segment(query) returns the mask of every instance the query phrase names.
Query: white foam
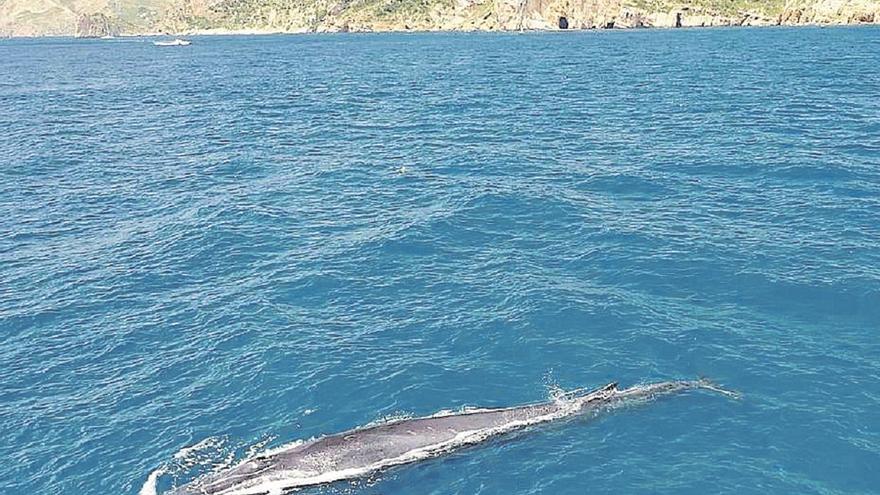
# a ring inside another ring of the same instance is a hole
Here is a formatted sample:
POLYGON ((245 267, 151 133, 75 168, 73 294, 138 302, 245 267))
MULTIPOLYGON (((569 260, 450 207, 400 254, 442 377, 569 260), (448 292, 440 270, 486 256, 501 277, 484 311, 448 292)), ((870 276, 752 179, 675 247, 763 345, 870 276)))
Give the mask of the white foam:
POLYGON ((403 412, 396 413, 384 416, 372 421, 362 428, 367 428, 379 426, 396 423, 412 418, 412 414, 403 412))
POLYGON ((448 409, 439 411, 427 417, 432 418, 436 418, 475 413, 497 410, 492 408, 483 408, 467 406, 464 406, 457 410, 450 410, 448 409))
MULTIPOLYGON (((210 449, 219 449, 225 441, 221 438, 215 437, 209 437, 193 445, 182 448, 172 456, 176 463, 175 469, 187 469, 205 461, 198 454, 203 451, 210 449)), ((157 485, 159 477, 169 472, 170 468, 168 464, 164 464, 147 475, 147 479, 139 492, 139 495, 157 495, 157 485)))
POLYGON ((277 437, 273 435, 270 435, 265 437, 261 440, 247 448, 245 454, 245 458, 251 458, 255 456, 265 449, 267 445, 273 441, 277 437))
POLYGON ((157 483, 159 476, 165 473, 166 469, 164 465, 149 474, 147 479, 139 492, 139 495, 157 495, 157 483))
POLYGON ((222 438, 216 437, 209 437, 191 446, 185 447, 179 450, 173 457, 178 460, 188 460, 193 458, 195 453, 205 450, 213 448, 219 449, 223 445, 224 441, 222 438))
MULTIPOLYGON (((214 472, 222 471, 230 466, 234 460, 235 455, 234 450, 224 454, 224 447, 228 441, 222 437, 208 437, 192 445, 182 448, 172 455, 172 460, 151 472, 141 489, 138 495, 157 495, 157 483, 159 478, 164 475, 174 476, 198 466, 203 466, 214 472)), ((270 438, 256 446, 254 451, 261 449, 272 439, 270 438)))
MULTIPOLYGON (((281 445, 277 447, 271 448, 259 453, 259 457, 269 456, 285 451, 289 450, 305 443, 305 440, 298 440, 281 445)), ((250 460, 250 458, 246 458, 242 463, 250 460)), ((308 441, 316 440, 312 439, 308 441)))

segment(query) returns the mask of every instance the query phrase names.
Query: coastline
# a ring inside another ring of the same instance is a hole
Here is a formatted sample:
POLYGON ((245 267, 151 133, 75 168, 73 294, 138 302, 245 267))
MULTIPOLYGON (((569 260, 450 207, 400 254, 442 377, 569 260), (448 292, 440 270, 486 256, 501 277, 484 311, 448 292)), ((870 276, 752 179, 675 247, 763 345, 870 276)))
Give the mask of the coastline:
MULTIPOLYGON (((508 29, 396 29, 392 28, 384 29, 345 30, 271 29, 259 29, 255 28, 239 29, 217 28, 186 30, 171 32, 142 32, 120 33, 109 39, 180 37, 226 37, 249 36, 293 35, 348 34, 382 34, 386 33, 405 34, 460 33, 486 34, 493 33, 504 34, 533 33, 570 33, 603 32, 654 31, 681 31, 752 28, 762 29, 835 28, 863 28, 880 27, 880 22, 836 23, 826 23, 808 22, 793 24, 782 24, 717 25, 675 27, 665 26, 615 27, 611 28, 601 27, 582 29, 568 29, 534 28, 518 30, 508 29)), ((71 34, 46 34, 42 35, 22 35, 0 36, 0 40, 21 39, 64 39, 71 38, 81 40, 101 40, 96 36, 78 36, 71 34)))
POLYGON ((567 29, 537 28, 517 30, 511 29, 393 29, 343 30, 279 30, 243 29, 239 30, 225 29, 209 29, 191 30, 169 33, 143 34, 124 34, 119 37, 172 36, 248 36, 273 35, 328 34, 411 33, 415 34, 422 33, 572 33, 595 32, 660 31, 716 29, 759 28, 822 28, 845 27, 873 27, 880 26, 878 22, 871 23, 815 23, 781 24, 717 25, 675 27, 664 26, 616 27, 611 28, 601 27, 582 29, 567 29))
POLYGON ((134 36, 228 36, 338 32, 475 32, 562 31, 695 28, 701 27, 842 26, 880 24, 880 0, 690 0, 393 0, 371 0, 325 4, 336 0, 279 0, 275 3, 207 4, 202 0, 151 0, 155 10, 136 18, 120 7, 147 0, 122 0, 115 8, 91 10, 70 9, 62 13, 32 17, 26 0, 6 0, 5 8, 0 9, 0 37, 73 36, 79 38, 134 36))

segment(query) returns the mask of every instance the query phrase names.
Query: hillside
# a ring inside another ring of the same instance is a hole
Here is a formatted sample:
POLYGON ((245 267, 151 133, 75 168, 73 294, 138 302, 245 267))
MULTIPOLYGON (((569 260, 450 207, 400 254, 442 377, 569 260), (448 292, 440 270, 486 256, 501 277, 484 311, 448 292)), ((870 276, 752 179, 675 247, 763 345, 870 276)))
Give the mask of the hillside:
POLYGON ((551 0, 0 0, 0 36, 72 35, 93 36, 116 34, 219 32, 296 32, 414 30, 486 30, 619 28, 742 25, 774 25, 880 23, 880 0, 551 0))

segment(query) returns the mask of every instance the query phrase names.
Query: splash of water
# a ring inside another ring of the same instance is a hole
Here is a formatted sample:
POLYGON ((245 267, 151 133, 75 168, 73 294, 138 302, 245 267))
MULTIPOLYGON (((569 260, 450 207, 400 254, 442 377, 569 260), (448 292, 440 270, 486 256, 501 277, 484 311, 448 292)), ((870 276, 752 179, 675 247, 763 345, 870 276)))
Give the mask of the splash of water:
POLYGON ((158 481, 159 477, 165 474, 166 470, 165 466, 157 468, 148 475, 147 479, 139 492, 139 495, 157 495, 157 491, 158 481))

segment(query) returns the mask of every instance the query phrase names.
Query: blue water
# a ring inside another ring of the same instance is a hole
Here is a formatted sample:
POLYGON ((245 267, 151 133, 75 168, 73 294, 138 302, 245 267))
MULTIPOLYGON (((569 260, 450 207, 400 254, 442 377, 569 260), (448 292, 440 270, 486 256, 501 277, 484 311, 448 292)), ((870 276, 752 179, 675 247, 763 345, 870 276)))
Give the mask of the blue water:
POLYGON ((523 34, 330 35, 196 38, 189 48, 160 48, 141 40, 3 40, 0 48, 0 494, 137 494, 151 470, 167 465, 159 490, 252 451, 401 415, 423 415, 467 405, 502 406, 544 400, 551 389, 707 376, 744 394, 742 401, 697 392, 535 431, 446 457, 307 492, 355 495, 725 493, 869 494, 880 487, 880 28, 801 28, 523 34))

